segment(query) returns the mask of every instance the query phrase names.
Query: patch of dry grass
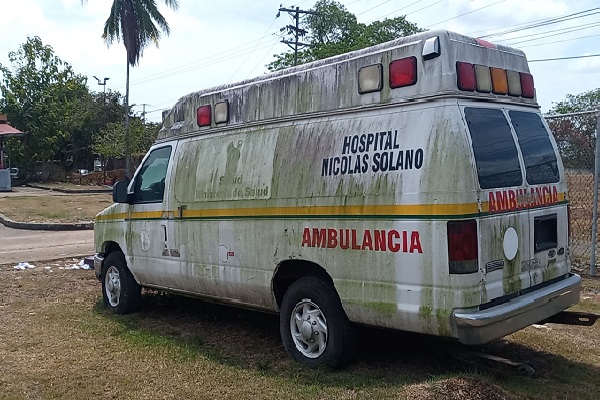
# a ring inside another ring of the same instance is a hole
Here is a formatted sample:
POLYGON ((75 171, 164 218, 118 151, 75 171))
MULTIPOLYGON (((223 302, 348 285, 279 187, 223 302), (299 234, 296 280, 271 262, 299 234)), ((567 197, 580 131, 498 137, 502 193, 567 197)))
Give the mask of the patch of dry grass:
POLYGON ((537 371, 534 377, 519 376, 511 369, 486 369, 479 372, 473 365, 458 361, 449 354, 465 347, 458 344, 424 336, 361 328, 359 334, 359 355, 355 364, 342 371, 308 370, 297 365, 285 354, 279 336, 277 316, 219 306, 196 300, 150 292, 144 292, 144 305, 139 313, 126 316, 113 315, 101 306, 99 284, 91 271, 58 270, 56 261, 50 273, 41 262, 36 270, 16 271, 2 266, 0 271, 0 398, 56 399, 109 398, 139 399, 156 398, 236 399, 241 398, 266 399, 479 399, 560 398, 595 399, 599 389, 600 357, 597 339, 600 332, 600 323, 591 328, 550 325, 546 328, 530 328, 483 347, 486 352, 531 363, 537 371))
POLYGON ((84 222, 93 221, 97 213, 108 206, 112 204, 112 198, 110 193, 102 194, 51 195, 39 196, 24 196, 6 197, 0 198, 0 213, 15 221, 24 222, 84 222))

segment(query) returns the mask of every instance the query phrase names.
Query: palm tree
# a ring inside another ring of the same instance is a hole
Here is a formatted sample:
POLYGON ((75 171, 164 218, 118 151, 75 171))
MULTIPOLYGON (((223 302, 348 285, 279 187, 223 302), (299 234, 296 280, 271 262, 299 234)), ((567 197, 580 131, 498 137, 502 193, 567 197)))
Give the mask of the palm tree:
MULTIPOLYGON (((170 32, 169 25, 157 8, 155 0, 113 0, 110 14, 105 23, 102 37, 109 47, 115 41, 123 40, 126 49, 127 61, 125 105, 126 110, 125 121, 126 130, 125 139, 126 175, 131 178, 130 169, 129 116, 129 68, 138 65, 144 49, 152 41, 157 47, 161 36, 161 31, 168 36, 170 32)), ((176 11, 179 7, 178 0, 163 0, 168 7, 176 11)), ((81 0, 84 4, 89 0, 81 0)))

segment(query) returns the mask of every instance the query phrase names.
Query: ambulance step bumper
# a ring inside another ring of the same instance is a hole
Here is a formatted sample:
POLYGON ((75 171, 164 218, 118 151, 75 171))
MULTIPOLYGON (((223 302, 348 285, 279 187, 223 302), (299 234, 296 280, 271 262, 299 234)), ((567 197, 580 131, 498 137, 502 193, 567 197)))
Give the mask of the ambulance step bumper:
POLYGON ((94 261, 93 259, 94 269, 95 275, 98 280, 102 280, 101 279, 102 264, 104 260, 104 254, 100 253, 98 253, 94 255, 94 261))
POLYGON ((506 303, 483 310, 463 309, 454 311, 452 317, 460 343, 471 345, 483 344, 510 334, 533 324, 547 319, 579 302, 581 279, 577 274, 570 274, 567 278, 550 285, 512 299, 506 303))

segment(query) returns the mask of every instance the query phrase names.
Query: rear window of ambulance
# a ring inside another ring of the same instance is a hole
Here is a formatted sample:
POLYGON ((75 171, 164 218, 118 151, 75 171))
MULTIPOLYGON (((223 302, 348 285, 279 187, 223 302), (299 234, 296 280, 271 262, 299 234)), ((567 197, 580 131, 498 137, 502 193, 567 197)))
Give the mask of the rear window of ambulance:
POLYGON ((502 110, 496 109, 476 108, 466 107, 465 115, 472 142, 480 187, 484 189, 517 186, 522 185, 522 175, 516 146, 511 131, 510 126, 502 110))
POLYGON ((559 181, 559 173, 557 159, 555 152, 550 140, 548 132, 544 126, 539 115, 530 112, 510 111, 509 115, 518 138, 519 143, 525 164, 526 174, 526 179, 529 184, 536 184, 555 183, 559 181))

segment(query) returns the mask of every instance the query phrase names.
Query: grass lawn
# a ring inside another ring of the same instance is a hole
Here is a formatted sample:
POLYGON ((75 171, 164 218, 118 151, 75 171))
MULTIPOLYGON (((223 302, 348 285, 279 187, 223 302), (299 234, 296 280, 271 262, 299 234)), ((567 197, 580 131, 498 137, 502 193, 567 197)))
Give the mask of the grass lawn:
MULTIPOLYGON (((358 360, 342 371, 308 370, 294 363, 286 354, 280 341, 277 316, 215 305, 196 300, 145 291, 142 311, 128 316, 116 316, 104 309, 100 299, 100 285, 91 271, 58 269, 64 262, 40 263, 35 270, 17 271, 7 266, 0 266, 0 399, 146 399, 151 398, 186 399, 523 399, 596 399, 600 389, 600 322, 591 328, 556 325, 529 328, 477 349, 503 357, 530 363, 536 371, 534 376, 519 375, 514 369, 496 367, 488 369, 452 357, 466 348, 453 342, 415 335, 360 327, 358 360)), ((577 309, 598 312, 597 296, 600 280, 587 278, 583 301, 577 309)))
POLYGON ((49 194, 42 196, 26 196, 0 197, 0 213, 15 221, 24 222, 82 222, 93 221, 97 213, 108 206, 112 204, 112 195, 108 193, 100 194, 49 194))

